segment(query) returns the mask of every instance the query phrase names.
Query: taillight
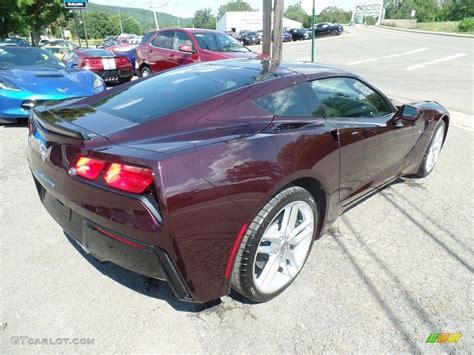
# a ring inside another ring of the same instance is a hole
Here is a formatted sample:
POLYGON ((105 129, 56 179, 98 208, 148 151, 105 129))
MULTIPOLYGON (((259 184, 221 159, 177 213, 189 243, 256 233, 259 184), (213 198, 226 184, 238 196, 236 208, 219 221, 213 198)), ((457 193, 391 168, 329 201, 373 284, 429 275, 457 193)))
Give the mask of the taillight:
POLYGON ((90 180, 95 180, 106 165, 106 161, 94 159, 84 157, 80 157, 76 162, 73 167, 74 171, 74 174, 90 180))
POLYGON ((115 57, 116 66, 118 67, 121 66, 131 66, 131 65, 130 61, 128 57, 115 57))
POLYGON ((88 69, 96 69, 101 70, 103 69, 102 60, 101 58, 83 58, 83 60, 82 67, 87 70, 88 69))
POLYGON ((152 170, 147 168, 117 163, 110 162, 103 160, 80 156, 75 160, 70 169, 70 176, 78 176, 90 180, 97 180, 103 171, 103 180, 107 186, 132 193, 139 194, 145 191, 152 183, 154 178, 152 170))
POLYGON ((121 164, 113 163, 107 168, 104 178, 107 185, 122 190, 134 193, 142 193, 153 181, 153 173, 150 169, 121 164))

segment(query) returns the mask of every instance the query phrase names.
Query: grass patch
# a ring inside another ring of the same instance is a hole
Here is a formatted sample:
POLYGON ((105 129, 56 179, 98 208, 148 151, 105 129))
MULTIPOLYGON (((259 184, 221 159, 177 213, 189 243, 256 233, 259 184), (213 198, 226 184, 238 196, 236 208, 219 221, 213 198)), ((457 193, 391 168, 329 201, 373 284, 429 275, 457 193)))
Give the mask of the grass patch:
POLYGON ((459 21, 449 21, 445 22, 421 22, 416 24, 416 29, 419 30, 429 31, 440 32, 465 33, 463 34, 473 34, 473 32, 459 32, 458 27, 459 21))

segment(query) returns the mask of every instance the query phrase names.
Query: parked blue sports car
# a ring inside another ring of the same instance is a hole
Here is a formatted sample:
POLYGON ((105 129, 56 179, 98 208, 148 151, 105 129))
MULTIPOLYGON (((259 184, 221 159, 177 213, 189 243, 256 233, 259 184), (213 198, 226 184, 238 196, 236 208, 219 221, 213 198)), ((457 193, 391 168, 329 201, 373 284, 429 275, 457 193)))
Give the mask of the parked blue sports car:
POLYGON ((93 72, 74 69, 69 69, 52 54, 45 50, 29 47, 1 46, 0 51, 0 122, 15 122, 20 119, 29 117, 29 110, 44 101, 59 100, 76 97, 90 96, 104 91, 106 87, 102 79, 93 72))

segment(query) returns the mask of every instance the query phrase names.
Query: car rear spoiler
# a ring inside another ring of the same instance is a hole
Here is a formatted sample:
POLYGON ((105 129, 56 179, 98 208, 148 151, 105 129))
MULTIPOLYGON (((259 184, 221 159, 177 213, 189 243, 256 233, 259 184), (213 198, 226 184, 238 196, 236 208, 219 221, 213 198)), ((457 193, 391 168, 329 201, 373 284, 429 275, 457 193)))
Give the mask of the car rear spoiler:
POLYGON ((85 141, 92 139, 94 135, 88 132, 86 132, 81 128, 66 121, 60 120, 60 118, 47 111, 39 112, 33 109, 30 113, 30 122, 38 127, 47 136, 46 139, 50 141, 54 141, 63 143, 67 142, 71 144, 81 144, 85 141))

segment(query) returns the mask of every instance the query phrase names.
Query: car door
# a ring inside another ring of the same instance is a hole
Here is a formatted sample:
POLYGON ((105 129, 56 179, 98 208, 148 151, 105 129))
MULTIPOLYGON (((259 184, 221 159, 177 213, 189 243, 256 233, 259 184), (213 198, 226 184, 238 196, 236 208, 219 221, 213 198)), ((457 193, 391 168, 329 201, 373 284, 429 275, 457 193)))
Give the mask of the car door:
POLYGON ((339 158, 339 145, 332 133, 333 127, 328 124, 323 115, 318 114, 319 103, 315 100, 309 100, 310 95, 315 96, 309 84, 305 81, 298 84, 281 89, 255 99, 254 103, 273 116, 272 124, 266 128, 265 133, 272 135, 279 152, 276 157, 279 167, 276 172, 282 169, 286 175, 297 172, 301 176, 311 176, 316 179, 322 184, 327 195, 331 200, 329 205, 334 206, 338 204, 339 176, 340 163, 339 158))
POLYGON ((150 43, 149 50, 147 57, 147 61, 153 72, 157 72, 175 67, 178 65, 173 46, 175 34, 174 30, 166 31, 160 31, 153 39, 150 43))
POLYGON ((331 30, 331 26, 329 24, 325 23, 323 24, 321 24, 321 34, 329 34, 331 30))
POLYGON ((360 80, 350 77, 336 77, 312 81, 311 86, 315 95, 320 102, 319 114, 324 114, 328 123, 336 130, 340 148, 340 198, 342 205, 348 204, 366 194, 399 174, 403 166, 404 160, 414 144, 414 121, 402 120, 393 120, 397 113, 395 108, 384 95, 360 80))
POLYGON ((190 37, 183 31, 177 30, 176 34, 173 47, 175 59, 178 66, 182 65, 191 64, 198 60, 198 56, 196 50, 196 48, 193 43, 190 37), (180 50, 180 47, 183 48, 182 45, 187 47, 194 52, 180 50))

